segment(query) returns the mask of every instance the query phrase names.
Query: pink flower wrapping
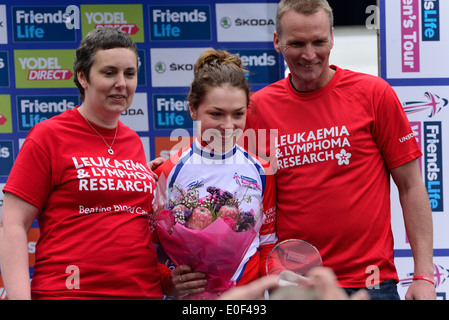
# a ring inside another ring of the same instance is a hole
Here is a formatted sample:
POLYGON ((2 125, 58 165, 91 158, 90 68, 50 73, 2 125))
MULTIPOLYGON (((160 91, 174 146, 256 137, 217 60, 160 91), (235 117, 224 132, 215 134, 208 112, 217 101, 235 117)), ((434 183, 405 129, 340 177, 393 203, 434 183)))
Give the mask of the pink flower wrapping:
MULTIPOLYGON (((196 272, 204 272, 208 281, 205 293, 192 297, 188 299, 217 299, 219 294, 235 286, 235 282, 231 280, 251 244, 258 233, 263 222, 259 214, 255 214, 252 209, 248 212, 240 212, 239 216, 234 219, 229 216, 222 216, 218 214, 218 210, 212 210, 213 221, 200 230, 196 229, 198 222, 194 221, 195 227, 189 228, 189 224, 193 224, 192 220, 184 221, 175 210, 161 209, 158 213, 155 220, 159 241, 165 252, 176 266, 183 265, 188 265, 196 272), (248 218, 252 223, 247 223, 248 218), (167 211, 173 213, 167 215, 167 211)), ((198 202, 203 206, 203 199, 198 202)), ((196 204, 189 209, 194 209, 196 204)), ((180 205, 178 201, 175 205, 180 205)))
POLYGON ((242 232, 236 232, 229 227, 221 218, 217 218, 214 222, 202 230, 191 230, 177 223, 172 229, 172 233, 169 232, 171 228, 170 218, 166 216, 166 220, 156 220, 159 240, 165 251, 175 265, 190 265, 195 272, 202 272, 206 273, 208 282, 206 289, 210 297, 218 297, 218 294, 223 292, 236 285, 231 279, 250 245, 254 239, 257 233, 261 223, 256 224, 254 228, 250 230, 242 232))

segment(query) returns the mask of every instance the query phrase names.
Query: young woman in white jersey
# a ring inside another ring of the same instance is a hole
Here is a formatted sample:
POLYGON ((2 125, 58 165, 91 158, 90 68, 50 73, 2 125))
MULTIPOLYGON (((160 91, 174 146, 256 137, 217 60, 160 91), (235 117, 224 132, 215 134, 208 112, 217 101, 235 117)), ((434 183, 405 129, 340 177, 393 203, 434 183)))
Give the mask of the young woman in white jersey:
POLYGON ((197 123, 197 136, 192 144, 182 149, 156 170, 160 183, 166 182, 163 188, 169 193, 175 185, 185 190, 194 185, 200 197, 207 195, 207 187, 216 187, 234 194, 241 194, 243 189, 252 199, 251 203, 241 204, 261 213, 264 220, 258 235, 248 248, 241 262, 235 265, 235 272, 232 278, 238 285, 246 284, 265 274, 265 265, 267 256, 277 240, 275 232, 275 185, 273 176, 266 172, 266 166, 260 159, 250 154, 236 143, 244 130, 249 99, 249 92, 245 72, 241 61, 238 57, 227 52, 210 49, 205 51, 198 60, 194 69, 194 77, 188 97, 191 116, 197 123))

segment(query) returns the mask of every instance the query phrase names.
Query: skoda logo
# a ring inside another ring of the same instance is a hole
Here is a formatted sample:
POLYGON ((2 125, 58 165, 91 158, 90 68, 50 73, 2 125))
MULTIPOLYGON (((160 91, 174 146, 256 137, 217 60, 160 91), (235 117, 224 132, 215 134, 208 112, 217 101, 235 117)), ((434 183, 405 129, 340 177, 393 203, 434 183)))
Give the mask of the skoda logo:
POLYGON ((231 19, 228 17, 223 17, 222 19, 221 17, 220 23, 221 27, 222 27, 226 29, 230 28, 231 26, 231 19))
POLYGON ((164 63, 162 62, 157 62, 155 65, 155 71, 158 73, 164 73, 166 71, 166 67, 164 63))

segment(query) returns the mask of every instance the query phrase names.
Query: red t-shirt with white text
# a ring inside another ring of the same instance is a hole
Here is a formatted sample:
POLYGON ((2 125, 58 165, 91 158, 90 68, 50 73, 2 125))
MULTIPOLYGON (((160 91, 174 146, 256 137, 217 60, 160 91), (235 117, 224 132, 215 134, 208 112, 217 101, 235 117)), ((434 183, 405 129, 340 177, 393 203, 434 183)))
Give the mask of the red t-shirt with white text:
MULTIPOLYGON (((36 246, 36 261, 31 285, 33 298, 92 299, 97 298, 106 299, 110 298, 133 299, 162 298, 160 276, 157 270, 157 260, 148 225, 149 217, 152 213, 152 202, 156 183, 147 168, 141 141, 136 133, 119 122, 116 140, 112 147, 114 154, 109 156, 105 142, 91 129, 76 108, 40 123, 32 128, 19 153, 4 190, 17 195, 40 209, 37 219, 39 224, 40 236, 36 246)), ((111 144, 115 134, 115 129, 110 130, 95 126, 96 130, 111 144)))
POLYGON ((277 205, 277 219, 276 230, 279 240, 298 238, 309 242, 317 247, 323 258, 324 265, 331 267, 337 275, 340 285, 347 287, 363 287, 371 280, 372 270, 379 270, 379 277, 373 281, 398 280, 394 263, 393 240, 390 220, 390 179, 388 170, 396 167, 423 155, 415 139, 402 139, 413 135, 409 122, 393 89, 383 79, 346 70, 333 66, 336 70, 334 77, 326 86, 316 91, 303 93, 296 91, 286 78, 264 88, 252 96, 252 104, 247 117, 247 129, 254 129, 261 139, 266 138, 266 143, 258 141, 258 156, 271 155, 276 165, 277 205))

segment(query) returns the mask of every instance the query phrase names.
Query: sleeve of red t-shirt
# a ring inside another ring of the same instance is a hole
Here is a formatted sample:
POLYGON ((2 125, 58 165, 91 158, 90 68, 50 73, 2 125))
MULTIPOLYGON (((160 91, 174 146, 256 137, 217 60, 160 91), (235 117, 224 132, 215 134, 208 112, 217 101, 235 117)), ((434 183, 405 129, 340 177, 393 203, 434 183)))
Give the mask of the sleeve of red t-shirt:
POLYGON ((159 262, 157 268, 161 277, 160 280, 162 288, 163 293, 167 295, 172 295, 172 290, 173 288, 171 282, 171 274, 172 270, 165 265, 160 263, 159 262))
POLYGON ((409 136, 413 133, 410 123, 398 98, 391 85, 385 84, 385 88, 376 104, 376 120, 373 134, 389 169, 397 167, 421 156, 422 152, 416 140, 417 139, 400 139, 409 136))
POLYGON ((51 160, 49 154, 31 138, 27 138, 21 148, 11 171, 6 185, 3 190, 9 192, 13 193, 33 205, 41 209, 44 205, 52 188, 52 183, 51 160))

